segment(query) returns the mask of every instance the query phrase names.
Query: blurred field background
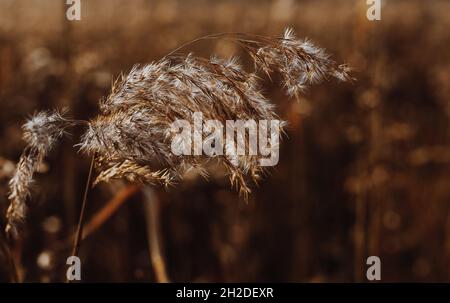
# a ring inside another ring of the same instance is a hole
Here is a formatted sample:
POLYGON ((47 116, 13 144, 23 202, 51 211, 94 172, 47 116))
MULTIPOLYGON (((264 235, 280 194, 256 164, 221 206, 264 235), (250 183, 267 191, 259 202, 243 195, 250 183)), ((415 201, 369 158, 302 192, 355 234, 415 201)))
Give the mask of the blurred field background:
MULTIPOLYGON (((158 217, 160 243, 170 281, 291 282, 365 281, 366 258, 371 255, 381 256, 383 281, 450 281, 450 136, 449 129, 450 102, 449 1, 383 0, 382 21, 370 22, 366 19, 367 4, 362 0, 263 0, 257 1, 149 0, 81 0, 81 21, 67 22, 65 1, 0 0, 0 220, 2 231, 7 203, 7 182, 24 145, 20 127, 28 116, 37 110, 71 106, 70 116, 79 119, 88 119, 96 115, 98 99, 108 94, 112 80, 136 64, 157 60, 184 42, 206 34, 222 32, 239 32, 279 36, 285 27, 294 27, 298 37, 307 37, 330 52, 338 62, 344 62, 355 68, 356 83, 343 85, 332 81, 311 87, 299 103, 285 97, 277 83, 265 82, 266 92, 278 106, 278 114, 289 122, 288 135, 282 142, 280 162, 254 191, 248 203, 240 200, 222 172, 213 172, 208 182, 194 175, 169 190, 154 188, 154 199, 158 199, 158 213, 149 214, 145 196, 134 186, 121 183, 99 186, 89 193, 87 221, 96 216, 103 207, 122 199, 123 204, 82 242, 82 281, 157 281, 149 256, 147 232, 152 215, 158 217)), ((39 282, 64 281, 70 246, 65 244, 75 228, 90 161, 73 148, 80 135, 77 129, 51 155, 38 175, 21 241, 10 243, 9 253, 2 233, 0 241, 0 280, 12 280, 8 257, 15 259, 21 280, 39 282)), ((183 50, 207 57, 214 53, 223 56, 239 55, 244 63, 250 61, 235 45, 221 41, 205 41, 183 50)))

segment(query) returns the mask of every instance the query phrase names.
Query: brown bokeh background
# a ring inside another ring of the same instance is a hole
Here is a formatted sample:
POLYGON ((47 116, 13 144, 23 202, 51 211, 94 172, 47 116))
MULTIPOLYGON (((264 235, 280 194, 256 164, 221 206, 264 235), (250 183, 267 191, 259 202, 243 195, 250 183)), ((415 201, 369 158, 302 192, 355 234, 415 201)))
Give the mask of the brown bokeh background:
MULTIPOLYGON (((158 200, 159 238, 170 281, 282 282, 365 281, 366 257, 378 255, 382 263, 382 281, 450 281, 450 137, 448 120, 450 113, 450 34, 450 1, 419 1, 383 0, 382 21, 369 22, 366 17, 367 4, 362 0, 272 0, 249 1, 163 0, 117 0, 81 1, 81 21, 70 22, 65 19, 66 1, 0 0, 0 220, 3 231, 7 200, 7 180, 24 146, 20 127, 28 116, 37 110, 69 106, 71 117, 86 120, 96 115, 98 99, 108 94, 112 80, 136 64, 157 60, 184 42, 206 34, 222 32, 239 32, 279 36, 285 27, 294 27, 298 37, 308 37, 331 53, 337 61, 347 63, 355 69, 356 83, 342 84, 331 81, 314 86, 297 102, 284 96, 275 79, 265 82, 266 93, 278 106, 278 114, 290 123, 281 146, 280 163, 264 178, 247 203, 241 200, 220 171, 212 172, 209 182, 194 174, 170 189, 153 188, 154 198, 158 200)), ((69 246, 64 243, 75 229, 90 160, 74 148, 82 130, 74 129, 52 153, 36 179, 27 219, 19 241, 7 242, 2 234, 0 241, 0 277, 4 282, 11 279, 8 257, 14 258, 21 281, 64 281, 69 246)), ((145 195, 138 191, 126 198, 118 210, 82 242, 82 281, 158 281, 149 256, 147 230, 151 225, 145 195)), ((127 183, 102 184, 89 192, 87 222, 119 194, 134 189, 127 183)), ((208 57, 212 54, 223 56, 237 55, 251 68, 248 58, 234 45, 224 41, 205 41, 183 50, 208 57)))

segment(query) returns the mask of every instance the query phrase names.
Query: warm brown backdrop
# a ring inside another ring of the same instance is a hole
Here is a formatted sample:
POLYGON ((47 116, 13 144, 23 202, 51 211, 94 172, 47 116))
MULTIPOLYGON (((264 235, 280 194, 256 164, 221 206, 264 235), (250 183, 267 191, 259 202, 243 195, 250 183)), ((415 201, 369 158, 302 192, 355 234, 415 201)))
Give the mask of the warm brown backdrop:
MULTIPOLYGON (((156 189, 160 205, 160 226, 163 250, 170 280, 178 281, 364 281, 367 255, 381 256, 383 281, 450 281, 450 135, 449 131, 450 99, 449 1, 383 1, 382 21, 367 22, 365 0, 272 1, 116 0, 82 1, 82 21, 69 23, 65 18, 65 1, 0 0, 0 221, 3 227, 7 191, 6 182, 12 165, 5 160, 17 161, 23 147, 20 126, 28 115, 36 110, 70 105, 73 118, 87 119, 96 115, 98 99, 108 93, 112 79, 135 64, 156 60, 183 42, 205 34, 234 31, 279 36, 285 26, 293 27, 299 37, 307 37, 356 69, 357 83, 341 85, 331 81, 311 88, 300 102, 288 100, 274 83, 266 82, 267 93, 279 106, 278 113, 291 124, 282 146, 279 165, 264 179, 247 205, 231 190, 225 177, 215 175, 207 182, 195 176, 170 190, 156 189)), ((47 172, 38 176, 22 240, 15 244, 13 251, 22 277, 27 281, 63 281, 69 248, 59 245, 73 230, 78 213, 89 162, 71 146, 78 141, 79 131, 75 130, 48 158, 47 172)), ((136 194, 82 244, 83 281, 156 281, 148 256, 144 195, 136 194)), ((90 193, 88 219, 95 215, 124 185, 101 185, 90 193)), ((240 55, 238 48, 223 42, 202 42, 187 50, 206 56, 215 53, 222 56, 240 55)), ((6 281, 8 272, 0 274, 6 281)))

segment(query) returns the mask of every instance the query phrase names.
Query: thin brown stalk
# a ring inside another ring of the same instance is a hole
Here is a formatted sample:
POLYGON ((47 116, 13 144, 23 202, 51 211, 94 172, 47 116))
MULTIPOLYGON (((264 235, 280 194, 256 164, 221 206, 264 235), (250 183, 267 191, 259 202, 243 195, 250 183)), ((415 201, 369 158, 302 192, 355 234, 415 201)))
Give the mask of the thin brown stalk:
POLYGON ((78 256, 79 252, 80 244, 82 239, 83 227, 83 220, 85 209, 86 209, 88 192, 89 191, 92 175, 95 159, 95 153, 92 157, 87 180, 83 197, 83 200, 80 213, 79 220, 78 222, 76 235, 74 241, 72 252, 72 256, 78 256))
POLYGON ((159 210, 160 202, 152 187, 146 186, 143 191, 146 199, 144 203, 147 228, 147 233, 149 249, 150 258, 154 269, 157 282, 166 283, 170 281, 168 277, 164 260, 161 250, 160 242, 159 215, 159 210))

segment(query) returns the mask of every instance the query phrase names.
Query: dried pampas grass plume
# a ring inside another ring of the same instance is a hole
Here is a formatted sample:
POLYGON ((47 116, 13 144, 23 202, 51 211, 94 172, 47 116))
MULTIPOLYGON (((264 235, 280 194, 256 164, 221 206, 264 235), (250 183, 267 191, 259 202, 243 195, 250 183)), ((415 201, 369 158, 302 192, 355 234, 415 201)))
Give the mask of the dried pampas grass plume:
MULTIPOLYGON (((275 72, 281 76, 283 86, 289 96, 296 97, 309 85, 332 77, 342 81, 352 80, 346 65, 337 65, 323 49, 317 47, 308 40, 298 40, 291 29, 287 29, 282 37, 276 38, 236 33, 228 33, 205 36, 187 43, 160 60, 146 65, 137 65, 115 82, 109 96, 100 103, 100 114, 87 124, 87 129, 78 146, 80 150, 95 157, 95 166, 99 173, 93 185, 117 178, 124 178, 132 182, 168 185, 183 178, 184 173, 193 168, 199 169, 205 174, 203 167, 212 158, 189 156, 176 156, 171 150, 172 133, 170 124, 179 119, 192 122, 193 113, 202 113, 204 119, 221 121, 230 120, 269 120, 278 119, 274 105, 261 93, 259 71, 269 75, 275 72), (255 72, 246 72, 236 58, 224 59, 213 57, 209 59, 197 57, 191 54, 185 56, 177 54, 180 49, 200 40, 219 38, 232 40, 244 49, 251 57, 255 65, 255 72)), ((57 112, 38 114, 24 125, 24 139, 29 143, 21 158, 15 175, 10 182, 11 192, 10 196, 11 204, 8 210, 8 230, 24 217, 25 203, 36 167, 70 123, 57 112)), ((231 183, 245 198, 251 191, 246 178, 256 182, 263 172, 257 155, 230 156, 226 155, 212 156, 229 171, 231 183)), ((280 129, 286 125, 282 121, 280 129)))

